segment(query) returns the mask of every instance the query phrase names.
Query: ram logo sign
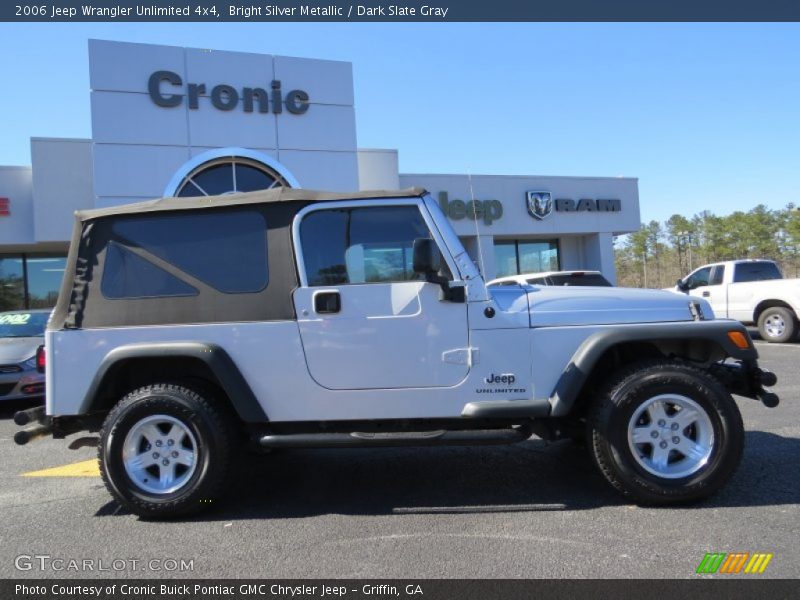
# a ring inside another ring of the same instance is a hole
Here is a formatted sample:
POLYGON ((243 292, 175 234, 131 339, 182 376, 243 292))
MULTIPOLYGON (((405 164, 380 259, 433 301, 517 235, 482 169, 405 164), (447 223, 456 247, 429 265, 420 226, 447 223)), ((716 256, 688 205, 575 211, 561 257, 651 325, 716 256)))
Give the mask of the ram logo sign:
POLYGON ((526 191, 526 203, 529 214, 538 220, 542 220, 549 216, 553 211, 566 213, 581 212, 597 212, 612 213, 621 211, 621 200, 605 198, 584 198, 576 200, 569 198, 553 198, 552 192, 538 191, 526 191))
POLYGON ((742 573, 749 574, 760 574, 764 572, 767 566, 773 557, 773 553, 756 553, 741 552, 737 553, 706 553, 703 559, 695 571, 699 574, 738 574, 742 573))
POLYGON ((553 209, 553 200, 550 192, 532 191, 526 192, 527 200, 527 208, 529 213, 535 218, 539 220, 543 220, 551 214, 553 209))

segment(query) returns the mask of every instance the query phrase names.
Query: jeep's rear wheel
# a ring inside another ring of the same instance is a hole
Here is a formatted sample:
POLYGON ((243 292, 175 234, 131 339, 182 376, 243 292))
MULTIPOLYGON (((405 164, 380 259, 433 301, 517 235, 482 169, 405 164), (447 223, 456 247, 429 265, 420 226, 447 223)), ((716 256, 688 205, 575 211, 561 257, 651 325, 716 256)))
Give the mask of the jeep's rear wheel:
POLYGON ((99 449, 100 470, 107 488, 114 498, 132 512, 142 517, 163 518, 182 515, 202 509, 218 498, 228 472, 235 433, 230 417, 218 407, 206 392, 201 393, 189 388, 172 384, 159 384, 142 387, 127 395, 109 414, 102 428, 99 449))
POLYGON ((662 505, 697 501, 712 495, 726 483, 737 467, 743 450, 744 434, 741 416, 733 398, 721 384, 707 373, 689 365, 670 361, 651 361, 635 365, 614 376, 596 400, 589 421, 589 439, 594 460, 604 477, 620 492, 641 504, 662 505))

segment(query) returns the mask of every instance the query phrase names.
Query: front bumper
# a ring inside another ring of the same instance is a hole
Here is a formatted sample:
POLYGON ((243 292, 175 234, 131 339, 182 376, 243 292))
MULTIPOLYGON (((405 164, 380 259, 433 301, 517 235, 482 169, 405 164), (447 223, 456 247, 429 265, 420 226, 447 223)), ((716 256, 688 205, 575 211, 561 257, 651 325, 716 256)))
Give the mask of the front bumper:
POLYGON ((765 387, 773 387, 777 382, 777 376, 773 373, 759 367, 756 360, 751 360, 741 360, 734 363, 718 363, 712 366, 712 372, 729 390, 733 394, 759 400, 767 407, 772 408, 778 406, 780 399, 774 392, 766 390, 765 387))

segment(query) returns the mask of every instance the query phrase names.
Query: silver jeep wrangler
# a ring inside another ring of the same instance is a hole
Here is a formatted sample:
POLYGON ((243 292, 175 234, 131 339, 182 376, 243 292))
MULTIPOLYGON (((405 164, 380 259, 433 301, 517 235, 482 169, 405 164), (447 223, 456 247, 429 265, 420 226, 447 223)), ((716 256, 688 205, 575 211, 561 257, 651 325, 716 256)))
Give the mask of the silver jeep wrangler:
POLYGON ((46 410, 17 413, 19 444, 48 434, 58 438, 88 430, 100 436, 80 437, 71 446, 97 443, 102 476, 112 496, 136 515, 167 518, 201 509, 222 494, 236 454, 249 444, 267 448, 480 444, 509 444, 537 436, 585 440, 596 466, 611 485, 637 503, 658 505, 697 501, 715 492, 731 477, 741 458, 744 439, 742 419, 731 393, 757 399, 773 407, 779 400, 763 388, 775 384, 776 376, 757 367, 757 352, 742 324, 715 319, 708 302, 667 292, 601 287, 487 286, 435 201, 422 189, 339 194, 277 189, 222 197, 167 199, 78 213, 63 285, 46 333, 46 410))

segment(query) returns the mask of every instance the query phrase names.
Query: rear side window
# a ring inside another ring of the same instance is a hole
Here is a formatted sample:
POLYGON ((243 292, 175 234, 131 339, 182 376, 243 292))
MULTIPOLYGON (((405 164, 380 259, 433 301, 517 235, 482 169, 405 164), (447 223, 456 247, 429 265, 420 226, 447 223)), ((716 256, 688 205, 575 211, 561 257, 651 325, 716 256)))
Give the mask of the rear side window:
POLYGON ((110 299, 193 296, 198 294, 198 290, 148 261, 142 258, 130 250, 112 241, 107 245, 104 272, 101 284, 102 295, 110 299))
POLYGON ((413 241, 418 238, 430 238, 430 233, 417 206, 392 206, 388 207, 368 207, 352 209, 330 209, 311 212, 302 221, 300 233, 304 263, 309 286, 318 286, 369 283, 378 283, 423 280, 424 276, 413 271, 413 241))
POLYGON ((747 282, 767 280, 782 279, 782 274, 775 263, 767 262, 756 262, 754 263, 740 263, 735 265, 734 278, 734 282, 747 282))
POLYGON ((252 293, 261 291, 268 285, 268 267, 266 225, 263 215, 255 211, 214 211, 199 213, 177 213, 169 215, 147 215, 128 218, 115 222, 112 227, 114 241, 109 243, 101 288, 105 296, 111 298, 126 298, 193 295, 198 293, 196 288, 181 275, 187 275, 223 293, 252 293), (159 266, 160 260, 169 265, 169 273, 164 264, 159 266))

